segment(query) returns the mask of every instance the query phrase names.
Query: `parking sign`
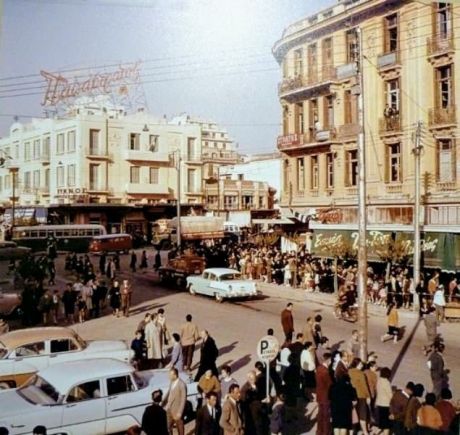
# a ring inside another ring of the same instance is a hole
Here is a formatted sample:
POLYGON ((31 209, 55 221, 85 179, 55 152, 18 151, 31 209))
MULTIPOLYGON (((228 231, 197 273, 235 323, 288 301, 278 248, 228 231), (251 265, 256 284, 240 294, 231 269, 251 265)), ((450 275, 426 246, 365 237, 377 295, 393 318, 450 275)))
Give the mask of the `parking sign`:
POLYGON ((276 337, 272 336, 265 336, 259 340, 257 348, 257 354, 259 359, 265 362, 269 362, 276 358, 280 348, 280 344, 276 337))

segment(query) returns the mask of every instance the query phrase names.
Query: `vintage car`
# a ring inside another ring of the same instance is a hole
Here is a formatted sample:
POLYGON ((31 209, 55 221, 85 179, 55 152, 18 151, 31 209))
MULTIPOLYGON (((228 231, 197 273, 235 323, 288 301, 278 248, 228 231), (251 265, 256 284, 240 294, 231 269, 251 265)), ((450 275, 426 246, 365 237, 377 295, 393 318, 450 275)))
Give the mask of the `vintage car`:
POLYGON ((191 276, 187 278, 187 287, 191 295, 200 294, 213 296, 217 302, 221 302, 225 299, 247 297, 252 297, 257 295, 257 291, 256 284, 251 281, 243 280, 239 271, 227 268, 209 268, 204 270, 201 276, 191 276))
POLYGON ((186 278, 191 275, 201 275, 205 267, 205 260, 201 257, 194 255, 182 255, 169 260, 166 266, 160 267, 158 271, 160 280, 163 284, 174 284, 178 287, 185 287, 186 283, 186 278))
POLYGON ((21 311, 22 298, 20 294, 16 292, 5 292, 0 288, 0 317, 8 317, 12 316, 16 314, 19 315, 21 311))
POLYGON ((133 352, 124 341, 116 340, 84 341, 73 329, 62 327, 40 327, 13 331, 0 335, 0 389, 10 388, 22 385, 26 381, 36 372, 56 363, 82 359, 108 357, 128 362, 133 358, 133 352))
MULTIPOLYGON (((66 362, 54 365, 40 371, 21 387, 14 389, 0 391, 0 427, 6 427, 10 434, 31 434, 37 424, 46 424, 47 434, 90 435, 124 433, 131 426, 140 425, 145 408, 151 404, 151 392, 160 388, 165 394, 169 387, 169 370, 151 370, 138 372, 129 364, 115 359, 103 358, 66 362)), ((187 402, 185 420, 190 421, 196 408, 198 395, 196 383, 191 381, 186 374, 182 372, 181 377, 187 384, 187 402)))

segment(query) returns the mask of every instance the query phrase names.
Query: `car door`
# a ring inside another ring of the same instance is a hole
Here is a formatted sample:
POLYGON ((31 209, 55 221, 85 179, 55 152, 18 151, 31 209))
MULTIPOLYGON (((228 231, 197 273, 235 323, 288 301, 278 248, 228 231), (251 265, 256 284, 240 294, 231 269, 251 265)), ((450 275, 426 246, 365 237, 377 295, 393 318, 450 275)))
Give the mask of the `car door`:
POLYGON ((14 373, 16 378, 21 378, 21 375, 32 374, 37 371, 44 369, 48 366, 49 355, 46 349, 44 341, 35 342, 16 347, 14 357, 14 373))
POLYGON ((209 272, 208 277, 208 279, 205 286, 205 291, 207 295, 211 295, 211 297, 214 293, 214 291, 213 287, 217 279, 217 277, 215 273, 209 272))
POLYGON ((102 393, 100 379, 92 380, 73 386, 69 391, 64 401, 62 423, 63 428, 70 430, 74 433, 84 435, 92 435, 105 434, 105 412, 106 414, 105 398, 101 397, 102 393))
POLYGON ((106 404, 106 433, 113 433, 127 430, 131 426, 141 424, 142 416, 145 407, 149 404, 149 400, 144 400, 144 395, 138 390, 133 381, 130 374, 125 374, 112 377, 106 379, 106 387, 107 391, 106 404))

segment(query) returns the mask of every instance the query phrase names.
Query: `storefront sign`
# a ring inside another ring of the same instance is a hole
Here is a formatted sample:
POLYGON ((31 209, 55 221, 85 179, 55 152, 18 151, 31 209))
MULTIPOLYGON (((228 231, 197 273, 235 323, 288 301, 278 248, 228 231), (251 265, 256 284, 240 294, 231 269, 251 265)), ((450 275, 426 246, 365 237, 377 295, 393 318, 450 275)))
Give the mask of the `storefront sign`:
POLYGON ((57 191, 57 195, 55 196, 65 197, 79 195, 86 194, 87 190, 86 188, 58 188, 57 191))

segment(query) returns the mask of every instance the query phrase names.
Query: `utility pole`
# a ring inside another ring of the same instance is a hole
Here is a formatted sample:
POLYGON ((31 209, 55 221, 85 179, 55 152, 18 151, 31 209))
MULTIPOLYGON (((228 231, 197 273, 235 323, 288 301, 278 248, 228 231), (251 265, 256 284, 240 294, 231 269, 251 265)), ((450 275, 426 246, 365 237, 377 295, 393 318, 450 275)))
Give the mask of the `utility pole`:
POLYGON ((176 150, 172 153, 174 160, 174 164, 177 171, 177 196, 176 203, 177 225, 176 234, 178 251, 180 251, 181 245, 181 186, 181 163, 182 159, 180 150, 176 150))
POLYGON ((358 296, 359 347, 360 351, 360 357, 363 361, 367 361, 367 344, 368 334, 367 311, 367 253, 366 236, 367 218, 366 195, 366 182, 364 120, 364 108, 363 53, 362 32, 360 28, 357 28, 358 42, 357 70, 358 74, 358 119, 359 125, 358 146, 357 150, 358 158, 358 228, 359 235, 358 252, 358 270, 357 274, 358 296))
MULTIPOLYGON (((418 120, 415 136, 415 143, 412 151, 414 155, 415 171, 414 185, 415 189, 414 196, 415 194, 414 215, 413 219, 414 227, 414 242, 413 265, 413 279, 414 289, 416 289, 420 283, 421 244, 420 229, 420 215, 421 207, 420 200, 421 196, 420 191, 420 183, 421 171, 420 167, 421 159, 421 153, 423 148, 420 144, 422 127, 422 122, 418 120)), ((418 311, 420 305, 418 294, 415 290, 413 305, 414 311, 418 311)))

